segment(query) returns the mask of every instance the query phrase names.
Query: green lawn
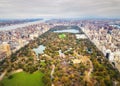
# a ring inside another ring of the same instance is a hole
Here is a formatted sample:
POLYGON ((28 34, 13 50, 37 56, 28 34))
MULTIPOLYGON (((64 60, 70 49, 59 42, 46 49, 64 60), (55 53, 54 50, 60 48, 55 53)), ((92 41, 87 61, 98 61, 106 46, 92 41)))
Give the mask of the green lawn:
POLYGON ((44 75, 44 74, 38 71, 36 72, 35 72, 32 74, 31 74, 24 72, 17 73, 12 75, 14 77, 12 79, 4 78, 2 82, 3 86, 44 86, 44 83, 42 82, 42 78, 44 75))
POLYGON ((66 35, 64 34, 60 34, 59 37, 60 38, 62 39, 66 37, 66 35))

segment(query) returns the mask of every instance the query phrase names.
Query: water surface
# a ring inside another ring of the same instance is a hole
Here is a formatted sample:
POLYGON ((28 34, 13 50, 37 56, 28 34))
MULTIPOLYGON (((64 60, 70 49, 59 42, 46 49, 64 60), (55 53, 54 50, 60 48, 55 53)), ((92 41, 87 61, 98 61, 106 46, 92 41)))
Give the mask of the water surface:
POLYGON ((13 29, 25 27, 31 25, 41 23, 45 22, 47 20, 38 20, 40 21, 29 22, 21 24, 9 25, 11 26, 0 27, 0 31, 8 30, 12 30, 13 29))
POLYGON ((66 33, 64 32, 73 33, 79 33, 79 30, 73 29, 68 29, 64 30, 57 30, 52 32, 59 33, 66 33))

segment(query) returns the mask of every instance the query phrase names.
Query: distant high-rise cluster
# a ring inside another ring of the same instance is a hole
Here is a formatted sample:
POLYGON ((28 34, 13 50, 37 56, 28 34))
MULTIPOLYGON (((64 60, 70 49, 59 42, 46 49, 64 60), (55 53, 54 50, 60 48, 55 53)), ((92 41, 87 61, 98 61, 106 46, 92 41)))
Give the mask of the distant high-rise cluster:
POLYGON ((0 60, 2 60, 6 57, 10 56, 11 55, 11 51, 10 46, 8 43, 4 42, 0 45, 0 60))

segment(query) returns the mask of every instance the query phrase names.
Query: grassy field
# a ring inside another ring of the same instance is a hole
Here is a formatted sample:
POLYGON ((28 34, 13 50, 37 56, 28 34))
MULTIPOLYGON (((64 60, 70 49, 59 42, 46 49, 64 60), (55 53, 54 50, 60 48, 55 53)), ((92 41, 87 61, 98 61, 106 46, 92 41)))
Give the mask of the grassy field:
POLYGON ((25 73, 27 72, 22 72, 14 74, 13 74, 11 79, 5 78, 4 78, 2 82, 0 82, 1 83, 3 83, 0 85, 5 86, 44 86, 43 81, 42 83, 42 78, 44 75, 44 74, 38 71, 36 72, 32 73, 34 74, 25 73))

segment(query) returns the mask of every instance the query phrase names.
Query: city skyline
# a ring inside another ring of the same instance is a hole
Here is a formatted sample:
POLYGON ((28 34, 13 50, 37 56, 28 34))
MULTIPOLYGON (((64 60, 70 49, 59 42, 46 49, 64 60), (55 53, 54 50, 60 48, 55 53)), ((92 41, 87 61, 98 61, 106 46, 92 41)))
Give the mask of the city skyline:
POLYGON ((120 1, 118 0, 104 0, 106 1, 100 0, 92 0, 86 1, 88 0, 81 1, 83 0, 78 1, 72 0, 51 0, 53 1, 47 0, 33 0, 35 1, 29 0, 30 1, 26 0, 27 1, 21 0, 5 0, 7 1, 1 0, 0 3, 0 18, 38 18, 42 17, 47 18, 80 18, 90 17, 111 18, 120 18, 119 14, 120 12, 120 1))

